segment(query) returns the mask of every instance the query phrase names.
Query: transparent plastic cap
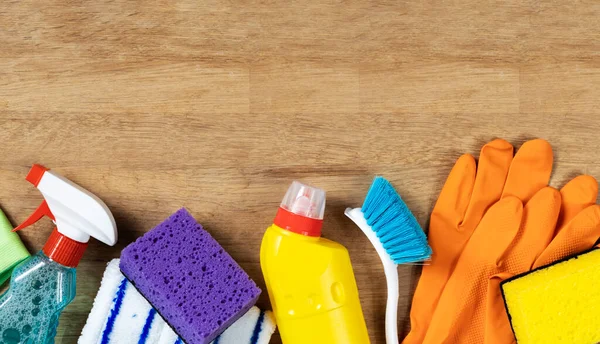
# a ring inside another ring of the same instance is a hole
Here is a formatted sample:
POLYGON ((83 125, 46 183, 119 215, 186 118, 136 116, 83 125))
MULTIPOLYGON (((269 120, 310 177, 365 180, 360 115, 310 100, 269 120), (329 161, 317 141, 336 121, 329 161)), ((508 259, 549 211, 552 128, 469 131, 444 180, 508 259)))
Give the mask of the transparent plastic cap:
POLYGON ((297 181, 294 181, 289 188, 281 204, 281 207, 294 214, 314 219, 323 220, 326 201, 326 194, 324 190, 315 187, 309 186, 297 181))

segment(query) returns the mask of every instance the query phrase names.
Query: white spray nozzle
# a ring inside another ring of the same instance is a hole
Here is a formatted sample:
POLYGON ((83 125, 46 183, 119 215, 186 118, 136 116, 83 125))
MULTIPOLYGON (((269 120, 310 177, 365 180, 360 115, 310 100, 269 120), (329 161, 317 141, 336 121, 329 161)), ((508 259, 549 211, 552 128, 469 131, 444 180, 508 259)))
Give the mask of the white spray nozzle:
POLYGON ((117 231, 114 217, 104 202, 88 191, 67 179, 39 165, 34 165, 26 178, 30 182, 39 189, 45 199, 41 206, 22 224, 14 230, 19 230, 32 224, 45 215, 53 219, 60 233, 78 242, 85 243, 89 241, 90 236, 95 238, 108 245, 113 246, 117 240, 117 231))

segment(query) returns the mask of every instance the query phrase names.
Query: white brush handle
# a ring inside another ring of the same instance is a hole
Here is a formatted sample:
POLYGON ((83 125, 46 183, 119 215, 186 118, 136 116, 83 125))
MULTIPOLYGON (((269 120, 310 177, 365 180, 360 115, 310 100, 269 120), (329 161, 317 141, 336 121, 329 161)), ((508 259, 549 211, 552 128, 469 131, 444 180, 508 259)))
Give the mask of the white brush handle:
POLYGON ((347 208, 344 214, 348 217, 363 231, 376 250, 382 262, 387 283, 387 289, 388 295, 386 309, 386 344, 399 344, 397 317, 399 294, 399 281, 397 265, 393 262, 374 231, 367 223, 363 214, 360 208, 351 209, 347 208))

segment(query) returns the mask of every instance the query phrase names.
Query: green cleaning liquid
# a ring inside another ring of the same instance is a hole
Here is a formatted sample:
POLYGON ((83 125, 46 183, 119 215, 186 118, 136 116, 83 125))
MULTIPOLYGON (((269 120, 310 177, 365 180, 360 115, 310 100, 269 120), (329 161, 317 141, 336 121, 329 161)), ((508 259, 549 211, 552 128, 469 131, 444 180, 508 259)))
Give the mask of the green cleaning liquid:
POLYGON ((115 244, 117 239, 116 225, 112 214, 106 205, 95 196, 79 186, 39 165, 34 165, 26 178, 41 191, 45 199, 33 214, 13 231, 22 229, 36 222, 44 216, 52 218, 56 224, 42 251, 20 263, 13 271, 8 291, 0 296, 0 344, 53 344, 60 314, 75 297, 76 291, 76 268, 84 254, 90 237, 94 237, 111 246, 115 244))
POLYGON ((76 291, 76 270, 59 264, 49 259, 41 250, 40 252, 18 265, 13 272, 9 290, 0 297, 0 312, 2 316, 0 320, 0 344, 49 344, 54 343, 60 312, 74 299, 76 291))

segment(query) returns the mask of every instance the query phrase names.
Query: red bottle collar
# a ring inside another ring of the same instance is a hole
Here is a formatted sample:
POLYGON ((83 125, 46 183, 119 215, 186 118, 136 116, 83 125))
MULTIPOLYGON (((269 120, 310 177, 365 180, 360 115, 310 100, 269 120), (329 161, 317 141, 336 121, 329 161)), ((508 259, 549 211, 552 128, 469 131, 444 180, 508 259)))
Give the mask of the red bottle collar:
POLYGON ((64 266, 75 268, 77 267, 89 243, 82 243, 69 238, 61 233, 55 228, 43 248, 43 252, 52 260, 64 266))
POLYGON ((281 228, 288 230, 295 233, 313 237, 317 237, 321 236, 321 230, 323 223, 323 219, 315 219, 295 214, 285 209, 280 207, 274 220, 274 224, 281 228))

